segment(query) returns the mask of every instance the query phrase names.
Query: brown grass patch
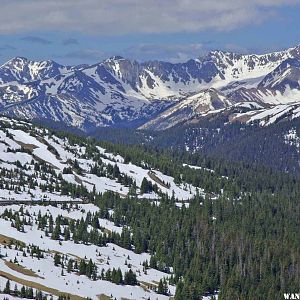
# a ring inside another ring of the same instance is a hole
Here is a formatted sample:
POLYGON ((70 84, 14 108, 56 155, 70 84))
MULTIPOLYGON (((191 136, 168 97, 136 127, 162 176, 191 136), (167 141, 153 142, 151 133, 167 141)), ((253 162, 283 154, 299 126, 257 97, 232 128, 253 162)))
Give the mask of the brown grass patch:
POLYGON ((36 145, 32 144, 27 144, 20 141, 15 140, 15 142, 21 146, 23 148, 30 151, 31 153, 34 149, 38 148, 36 145))
POLYGON ((146 292, 148 292, 149 291, 148 286, 149 285, 146 285, 142 282, 140 282, 140 287, 146 292))
POLYGON ((53 295, 57 296, 57 297, 61 295, 69 295, 71 300, 82 300, 86 298, 80 297, 81 296, 65 293, 64 293, 56 289, 48 287, 39 283, 38 283, 20 278, 10 274, 6 272, 4 272, 0 270, 0 276, 1 276, 7 279, 18 283, 22 285, 36 289, 53 295))
POLYGON ((80 262, 83 258, 82 258, 78 256, 73 254, 68 253, 66 254, 72 258, 72 259, 78 261, 76 262, 80 262))
POLYGON ((169 189, 167 185, 157 176, 156 175, 153 171, 149 171, 148 174, 149 177, 158 184, 163 187, 169 189))
POLYGON ((9 261, 4 260, 5 265, 9 267, 11 269, 24 275, 33 277, 38 278, 44 279, 44 278, 38 275, 33 271, 26 268, 22 266, 9 261))
POLYGON ((101 231, 107 234, 113 233, 112 232, 112 231, 104 227, 101 227, 101 231))
POLYGON ((229 116, 229 122, 232 123, 237 122, 244 123, 248 122, 251 117, 253 116, 251 115, 245 115, 247 114, 240 116, 236 117, 238 116, 234 115, 229 116))
POLYGON ((98 299, 101 300, 111 300, 111 297, 108 296, 104 294, 99 294, 101 295, 97 295, 98 299))
POLYGON ((23 242, 13 238, 0 234, 0 244, 4 245, 8 245, 12 244, 16 245, 20 245, 24 247, 27 245, 23 242))
POLYGON ((140 284, 144 289, 149 290, 148 287, 151 289, 153 289, 157 288, 158 284, 146 282, 144 281, 139 281, 140 284))

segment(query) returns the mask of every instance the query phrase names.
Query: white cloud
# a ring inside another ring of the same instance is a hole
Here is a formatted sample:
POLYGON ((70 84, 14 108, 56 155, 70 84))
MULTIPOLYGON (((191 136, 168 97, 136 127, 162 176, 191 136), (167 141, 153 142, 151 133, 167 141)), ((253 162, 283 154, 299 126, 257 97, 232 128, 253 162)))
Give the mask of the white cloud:
POLYGON ((0 33, 4 34, 46 30, 75 31, 98 34, 152 33, 174 32, 185 31, 190 32, 210 29, 217 30, 228 30, 249 24, 255 24, 273 16, 277 7, 300 3, 299 0, 142 0, 62 0, 28 0, 24 1, 14 0, 2 0, 0 12, 0 33))

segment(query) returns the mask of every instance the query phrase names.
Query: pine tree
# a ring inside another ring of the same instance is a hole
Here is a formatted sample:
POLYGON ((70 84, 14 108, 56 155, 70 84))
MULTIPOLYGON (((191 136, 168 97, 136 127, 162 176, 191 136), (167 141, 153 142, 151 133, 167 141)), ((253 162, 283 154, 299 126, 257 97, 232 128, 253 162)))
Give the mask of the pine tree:
POLYGON ((72 272, 73 268, 73 261, 74 260, 70 259, 68 261, 67 267, 67 271, 68 273, 72 272))
POLYGON ((136 275, 131 269, 127 272, 125 272, 124 280, 124 284, 127 285, 137 285, 137 280, 136 275))
POLYGON ((10 294, 11 293, 10 284, 10 280, 7 280, 5 287, 3 291, 5 294, 10 294))
POLYGON ((57 266, 60 264, 61 264, 61 256, 57 253, 55 253, 54 258, 54 265, 57 266))
POLYGON ((82 259, 80 260, 79 269, 79 274, 82 275, 86 275, 86 271, 87 267, 86 263, 84 259, 82 259))
POLYGON ((149 184, 148 180, 144 177, 142 181, 140 190, 141 194, 144 194, 149 192, 149 184))

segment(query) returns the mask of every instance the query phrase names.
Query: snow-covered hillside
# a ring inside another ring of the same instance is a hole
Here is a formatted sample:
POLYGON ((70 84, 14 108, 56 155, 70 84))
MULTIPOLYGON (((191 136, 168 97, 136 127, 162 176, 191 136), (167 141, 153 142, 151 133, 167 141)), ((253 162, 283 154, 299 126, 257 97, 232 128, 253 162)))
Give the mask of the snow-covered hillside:
MULTIPOLYGON (((72 240, 55 239, 47 233, 48 226, 42 229, 40 222, 42 217, 47 216, 55 220, 59 217, 75 221, 79 221, 86 218, 88 214, 94 215, 99 211, 99 207, 89 204, 82 205, 52 206, 27 206, 15 205, 0 207, 0 289, 5 287, 7 278, 11 280, 12 291, 16 283, 20 290, 22 285, 40 290, 47 295, 52 295, 56 298, 60 295, 70 295, 72 299, 83 299, 88 297, 92 299, 136 299, 169 299, 169 296, 157 294, 155 288, 160 280, 164 278, 168 279, 171 275, 151 268, 145 268, 145 261, 150 262, 150 255, 145 253, 138 254, 111 243, 104 246, 99 246, 88 243, 76 243, 72 240), (136 274, 139 285, 114 283, 107 276, 108 272, 119 269, 123 276, 130 270, 136 274), (81 274, 80 265, 84 260, 87 264, 92 260, 95 274, 91 275, 81 274), (20 229, 16 227, 14 217, 8 217, 9 213, 16 214, 27 224, 20 229), (104 278, 101 274, 105 274, 104 278)), ((108 231, 114 232, 114 227, 102 221, 99 229, 93 228, 91 224, 89 230, 98 230, 100 235, 108 231)), ((171 296, 175 291, 175 287, 170 285, 168 288, 171 296)), ((69 226, 61 225, 62 232, 69 226)), ((121 232, 123 228, 117 227, 121 232)))
POLYGON ((98 144, 94 144, 87 139, 54 134, 47 129, 37 127, 29 123, 1 116, 0 122, 0 293, 10 294, 9 299, 17 298, 24 293, 40 293, 57 298, 62 295, 70 295, 71 299, 167 299, 175 295, 175 287, 172 283, 172 268, 166 265, 160 266, 153 263, 151 254, 139 250, 130 242, 135 234, 115 209, 104 210, 102 206, 104 199, 128 202, 145 203, 158 208, 166 201, 172 201, 175 210, 189 205, 189 200, 196 195, 205 195, 203 190, 185 182, 178 183, 173 177, 166 175, 142 161, 138 164, 133 164, 117 153, 111 153, 98 144))
POLYGON ((180 200, 188 200, 196 194, 197 188, 189 184, 182 183, 179 185, 175 183, 174 178, 165 175, 161 172, 147 167, 138 166, 124 160, 120 155, 115 155, 98 146, 90 149, 85 145, 72 144, 67 138, 63 139, 53 135, 47 130, 37 128, 28 123, 2 117, 0 121, 0 167, 2 171, 1 182, 1 193, 0 198, 4 200, 65 200, 71 200, 71 196, 49 189, 49 184, 61 186, 69 184, 85 189, 89 192, 103 193, 107 191, 115 192, 123 196, 127 196, 134 185, 139 198, 159 199, 161 193, 166 194, 170 197, 174 197, 180 200), (144 178, 155 187, 148 194, 141 194, 140 189, 144 178), (23 184, 19 185, 21 179, 23 184))

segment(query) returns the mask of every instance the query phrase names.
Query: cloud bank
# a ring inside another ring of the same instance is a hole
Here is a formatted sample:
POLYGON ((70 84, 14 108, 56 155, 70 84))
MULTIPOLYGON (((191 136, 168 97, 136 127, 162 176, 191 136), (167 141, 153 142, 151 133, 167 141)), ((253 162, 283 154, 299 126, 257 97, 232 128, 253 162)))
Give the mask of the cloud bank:
POLYGON ((276 17, 276 10, 283 6, 299 4, 299 0, 180 0, 97 0, 49 0, 45 1, 37 0, 28 0, 24 1, 14 0, 2 0, 0 14, 0 34, 5 34, 41 31, 74 31, 95 34, 115 35, 133 33, 157 33, 192 32, 208 30, 228 31, 246 25, 259 23, 269 18, 276 17))

